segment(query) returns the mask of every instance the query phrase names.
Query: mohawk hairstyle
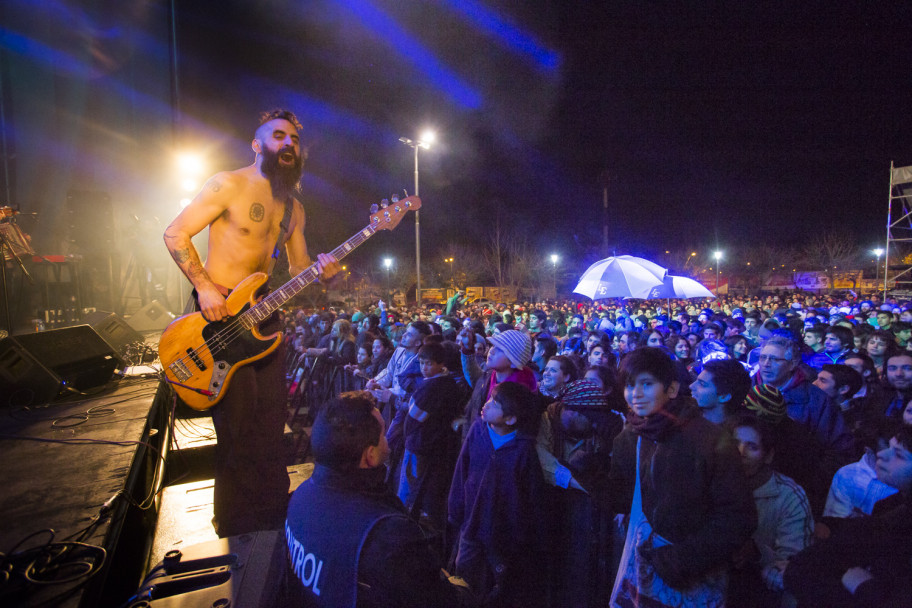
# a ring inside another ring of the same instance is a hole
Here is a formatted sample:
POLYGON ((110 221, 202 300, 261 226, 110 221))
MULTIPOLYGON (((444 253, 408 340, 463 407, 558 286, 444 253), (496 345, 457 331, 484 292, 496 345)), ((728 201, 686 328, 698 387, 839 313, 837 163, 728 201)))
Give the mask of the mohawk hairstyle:
POLYGON ((294 113, 289 110, 277 108, 260 113, 258 126, 261 126, 271 120, 278 119, 282 119, 286 120, 296 127, 295 128, 301 131, 303 127, 294 113))

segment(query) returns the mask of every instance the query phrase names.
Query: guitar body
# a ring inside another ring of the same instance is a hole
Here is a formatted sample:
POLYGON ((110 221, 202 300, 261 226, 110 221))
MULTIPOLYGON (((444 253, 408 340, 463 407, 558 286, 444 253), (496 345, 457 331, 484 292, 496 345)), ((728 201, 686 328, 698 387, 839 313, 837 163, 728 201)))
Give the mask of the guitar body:
POLYGON ((229 295, 226 300, 230 316, 218 322, 208 322, 199 311, 176 318, 165 330, 160 339, 159 356, 166 375, 176 392, 187 405, 196 410, 207 410, 220 401, 237 369, 267 356, 277 348, 282 338, 281 332, 263 336, 256 325, 247 330, 239 321, 239 316, 257 303, 257 299, 263 292, 268 276, 264 273, 254 273, 242 281, 229 295), (212 395, 202 394, 198 391, 208 392, 212 395))

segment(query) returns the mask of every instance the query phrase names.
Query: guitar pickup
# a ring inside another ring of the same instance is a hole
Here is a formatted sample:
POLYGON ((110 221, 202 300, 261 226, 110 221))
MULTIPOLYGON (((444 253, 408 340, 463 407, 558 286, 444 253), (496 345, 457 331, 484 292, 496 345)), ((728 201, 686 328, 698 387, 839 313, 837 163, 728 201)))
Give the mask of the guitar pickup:
POLYGON ((185 364, 181 360, 177 360, 170 365, 169 368, 175 376, 180 382, 185 382, 193 376, 185 364))
POLYGON ((186 351, 191 360, 194 362, 200 371, 206 371, 207 367, 197 353, 196 354, 192 348, 187 348, 186 351))

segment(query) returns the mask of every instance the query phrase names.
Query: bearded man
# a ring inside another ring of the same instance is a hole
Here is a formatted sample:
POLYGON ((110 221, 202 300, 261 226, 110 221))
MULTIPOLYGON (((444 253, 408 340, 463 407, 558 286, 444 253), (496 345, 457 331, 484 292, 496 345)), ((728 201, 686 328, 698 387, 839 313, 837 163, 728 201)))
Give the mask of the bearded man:
MULTIPOLYGON (((304 240, 305 212, 293 195, 298 191, 303 168, 299 132, 301 125, 293 113, 281 109, 262 114, 251 146, 257 157, 252 165, 237 170, 219 173, 209 179, 201 191, 167 228, 163 239, 173 258, 194 287, 192 303, 208 321, 218 321, 229 316, 225 298, 243 279, 255 272, 270 273, 284 243, 292 276, 312 265, 304 240), (209 226, 208 256, 204 265, 190 238, 209 226)), ((289 483, 283 444, 286 396, 283 365, 285 347, 281 346, 265 358, 237 369, 224 397, 211 411, 217 435, 213 524, 220 537, 282 527, 287 506, 289 483)), ((329 278, 342 269, 333 255, 319 254, 316 266, 322 277, 329 278)), ((280 329, 277 319, 267 320, 261 325, 264 335, 280 329)))

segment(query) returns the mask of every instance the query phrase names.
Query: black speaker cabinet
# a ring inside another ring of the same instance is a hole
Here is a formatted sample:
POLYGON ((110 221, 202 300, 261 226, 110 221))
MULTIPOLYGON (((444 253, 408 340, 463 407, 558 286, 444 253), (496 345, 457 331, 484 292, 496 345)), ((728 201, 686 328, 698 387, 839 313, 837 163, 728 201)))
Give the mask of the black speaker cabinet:
POLYGON ((141 308, 126 321, 134 329, 139 332, 149 332, 162 331, 174 320, 175 316, 171 313, 156 299, 141 308))
POLYGON ((121 317, 114 313, 97 311, 83 316, 83 322, 91 326, 113 349, 122 362, 129 363, 128 351, 131 346, 144 344, 144 337, 136 331, 121 317))
POLYGON ((51 401, 67 388, 83 391, 104 385, 111 379, 118 362, 112 347, 89 325, 69 327, 7 337, 0 342, 0 405, 34 405, 51 401))

